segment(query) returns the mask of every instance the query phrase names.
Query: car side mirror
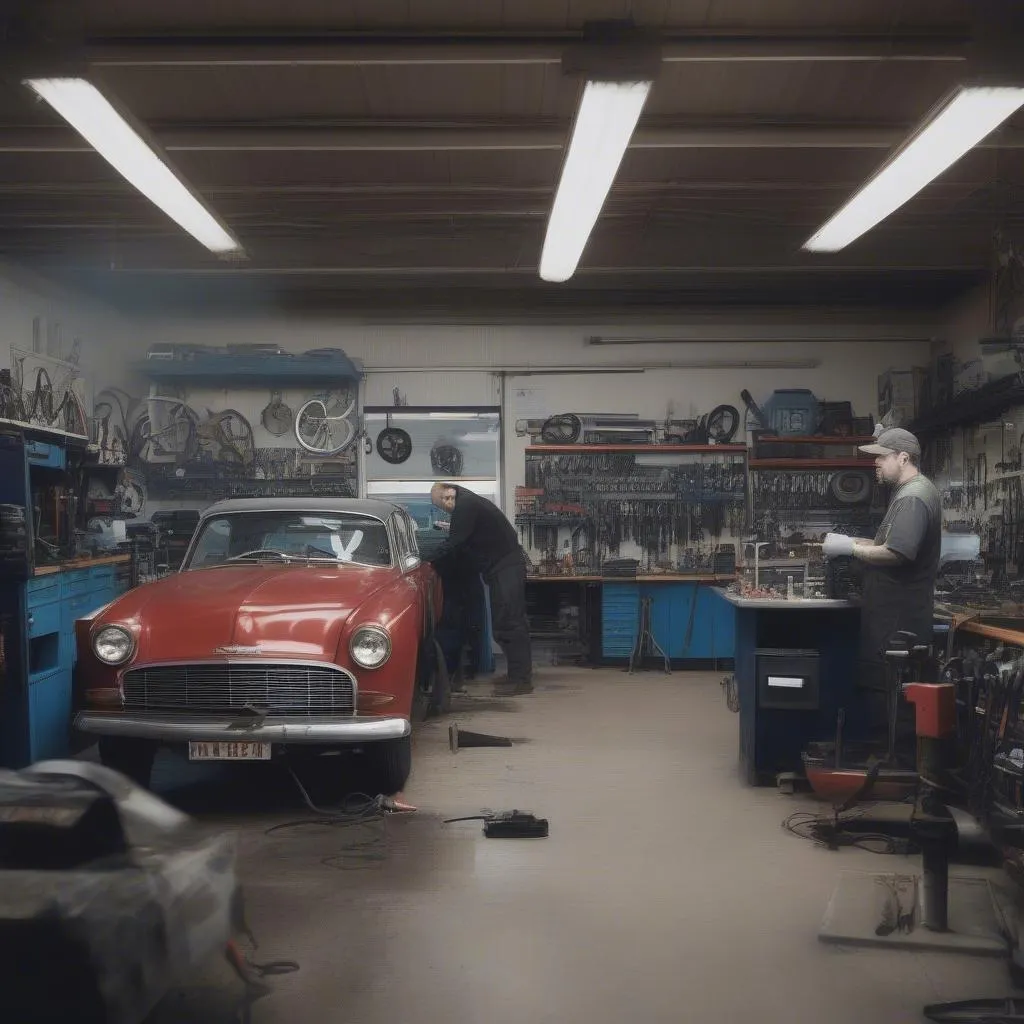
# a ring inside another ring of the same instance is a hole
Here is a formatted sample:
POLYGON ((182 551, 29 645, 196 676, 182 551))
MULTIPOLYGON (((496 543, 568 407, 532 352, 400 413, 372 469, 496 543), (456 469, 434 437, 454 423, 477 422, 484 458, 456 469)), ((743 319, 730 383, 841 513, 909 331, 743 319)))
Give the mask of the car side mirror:
POLYGON ((419 557, 415 555, 407 555, 404 559, 404 567, 407 569, 415 568, 421 561, 419 557))

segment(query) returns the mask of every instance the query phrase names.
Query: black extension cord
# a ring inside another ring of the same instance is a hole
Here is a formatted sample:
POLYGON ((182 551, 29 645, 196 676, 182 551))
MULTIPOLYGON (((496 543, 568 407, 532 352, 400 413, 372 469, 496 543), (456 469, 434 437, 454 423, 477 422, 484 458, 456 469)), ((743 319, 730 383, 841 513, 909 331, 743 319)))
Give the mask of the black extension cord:
POLYGON ((872 853, 890 855, 908 855, 919 852, 918 847, 908 839, 880 833, 858 832, 844 832, 843 820, 837 813, 831 816, 815 814, 810 812, 795 812, 783 820, 782 827, 796 836, 811 841, 825 849, 836 850, 842 847, 855 847, 872 853))

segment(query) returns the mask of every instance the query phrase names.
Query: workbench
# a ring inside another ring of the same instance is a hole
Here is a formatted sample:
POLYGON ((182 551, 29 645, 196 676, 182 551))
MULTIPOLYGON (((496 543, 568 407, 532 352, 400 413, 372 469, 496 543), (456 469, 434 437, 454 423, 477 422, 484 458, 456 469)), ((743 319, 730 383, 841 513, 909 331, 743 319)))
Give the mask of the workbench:
POLYGON ((862 725, 856 691, 860 622, 860 607, 855 601, 828 599, 790 599, 746 598, 722 589, 712 589, 713 598, 733 616, 735 641, 734 672, 739 702, 739 759, 742 776, 749 785, 773 784, 777 773, 802 770, 801 754, 810 742, 834 738, 840 708, 845 710, 846 728, 854 735, 862 725), (776 652, 817 652, 816 681, 803 692, 783 689, 769 701, 758 659, 776 656, 776 652), (792 700, 787 707, 779 697, 792 700))
MULTIPOLYGON (((65 757, 70 753, 73 700, 73 672, 76 659, 75 621, 103 606, 131 587, 131 555, 75 559, 53 564, 36 564, 33 516, 26 516, 27 537, 19 568, 6 572, 0 583, 0 638, 3 650, 0 671, 0 766, 18 768, 43 759, 65 757)), ((64 446, 23 435, 1 434, 0 439, 0 502, 31 509, 34 485, 61 478, 67 469, 67 452, 64 446)))
POLYGON ((996 640, 1004 644, 1024 649, 1024 621, 1020 621, 1020 628, 1007 627, 981 621, 972 618, 958 621, 955 616, 951 626, 955 632, 965 632, 988 639, 996 640))
POLYGON ((733 659, 734 643, 733 615, 713 598, 713 590, 733 582, 732 575, 676 574, 640 574, 636 577, 567 574, 531 575, 527 577, 528 609, 547 608, 542 592, 554 589, 567 594, 573 592, 579 608, 580 642, 585 649, 587 662, 594 666, 610 661, 628 660, 637 639, 642 598, 652 598, 652 632, 672 661, 707 661, 713 663, 733 659))
POLYGON ((6 767, 20 767, 43 759, 67 756, 70 751, 70 728, 73 705, 72 685, 76 656, 75 621, 105 605, 130 588, 131 555, 124 555, 39 567, 26 582, 0 584, 0 611, 14 623, 5 633, 7 665, 4 691, 0 698, 0 760, 6 767))

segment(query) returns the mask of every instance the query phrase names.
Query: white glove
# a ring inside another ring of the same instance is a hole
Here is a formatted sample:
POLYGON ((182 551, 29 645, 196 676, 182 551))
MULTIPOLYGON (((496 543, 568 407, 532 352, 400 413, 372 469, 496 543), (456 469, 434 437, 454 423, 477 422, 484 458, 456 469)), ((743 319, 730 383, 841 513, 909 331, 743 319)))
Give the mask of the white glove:
POLYGON ((854 541, 852 537, 846 535, 835 533, 828 533, 826 536, 822 546, 823 556, 831 558, 846 556, 852 556, 854 548, 854 541))

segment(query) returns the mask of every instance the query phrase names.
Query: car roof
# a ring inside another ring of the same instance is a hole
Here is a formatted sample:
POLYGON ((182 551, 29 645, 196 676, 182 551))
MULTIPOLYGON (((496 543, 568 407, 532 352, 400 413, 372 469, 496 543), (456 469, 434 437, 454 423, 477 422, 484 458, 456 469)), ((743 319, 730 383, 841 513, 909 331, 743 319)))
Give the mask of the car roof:
POLYGON ((240 512, 273 511, 290 511, 364 515, 383 521, 401 507, 383 499, 335 498, 324 497, 294 498, 257 497, 247 498, 225 499, 211 505, 202 512, 202 517, 206 518, 213 515, 240 512))

